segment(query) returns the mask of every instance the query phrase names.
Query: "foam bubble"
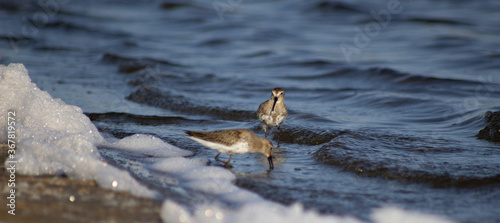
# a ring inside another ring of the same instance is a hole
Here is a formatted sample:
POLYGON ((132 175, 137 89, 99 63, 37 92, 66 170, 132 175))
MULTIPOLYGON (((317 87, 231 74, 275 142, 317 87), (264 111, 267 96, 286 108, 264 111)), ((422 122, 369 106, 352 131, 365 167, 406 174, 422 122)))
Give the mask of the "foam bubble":
POLYGON ((286 206, 268 201, 263 200, 251 202, 248 202, 235 210, 229 209, 217 204, 203 204, 199 206, 192 213, 180 205, 172 201, 168 200, 163 203, 161 216, 164 222, 237 222, 241 223, 262 222, 285 223, 314 222, 320 223, 325 222, 333 223, 337 222, 348 223, 359 223, 359 220, 351 217, 344 217, 329 215, 322 215, 314 211, 306 211, 301 204, 297 203, 290 206, 286 206))
POLYGON ((400 222, 408 223, 419 223, 423 222, 430 223, 450 223, 454 222, 442 217, 426 214, 404 210, 397 207, 390 206, 374 210, 371 216, 375 223, 402 223, 400 222))
POLYGON ((226 193, 220 196, 221 200, 225 201, 229 203, 238 204, 244 204, 252 202, 262 201, 263 199, 258 195, 252 192, 244 190, 234 190, 236 191, 226 193))
POLYGON ((213 178, 230 181, 232 181, 236 180, 236 176, 233 174, 228 170, 223 168, 211 166, 199 166, 184 171, 182 175, 181 176, 183 180, 195 180, 213 178))
POLYGON ((182 185, 187 188, 203 192, 218 195, 223 195, 227 193, 233 192, 241 189, 236 186, 231 182, 226 180, 222 180, 214 178, 208 178, 204 179, 188 181, 182 185))
POLYGON ((186 156, 190 156, 194 154, 189 151, 180 149, 172 145, 168 144, 164 142, 160 139, 156 137, 151 135, 140 134, 136 134, 131 136, 126 137, 114 143, 108 144, 106 145, 113 148, 129 151, 141 153, 147 155, 157 157, 169 157, 186 156))
POLYGON ((169 173, 174 174, 178 174, 184 171, 190 170, 190 169, 198 167, 207 163, 207 159, 188 159, 180 157, 176 157, 174 158, 169 158, 163 159, 152 164, 149 168, 156 171, 169 173))
POLYGON ((95 174, 100 169, 104 167, 105 163, 101 161, 101 157, 95 146, 83 137, 79 135, 61 135, 57 140, 53 140, 49 142, 37 140, 36 138, 32 138, 20 139, 16 153, 18 158, 18 164, 17 171, 22 174, 33 175, 60 175, 64 174, 70 177, 86 180, 91 180, 95 174))
POLYGON ((107 168, 102 169, 95 174, 94 178, 100 187, 122 191, 127 191, 137 196, 145 197, 150 198, 158 197, 160 194, 142 185, 137 181, 126 171, 121 170, 113 166, 108 165, 107 168))
POLYGON ((160 172, 163 172, 176 177, 179 181, 179 183, 182 187, 201 192, 216 195, 221 195, 235 191, 240 189, 232 183, 236 178, 236 176, 226 169, 218 167, 205 166, 209 161, 205 159, 189 159, 181 157, 177 157, 175 158, 166 158, 152 164, 149 169, 160 172))
POLYGON ((169 200, 167 200, 163 203, 162 208, 162 212, 161 210, 160 215, 164 222, 176 222, 183 223, 192 222, 191 217, 188 211, 183 207, 177 203, 173 201, 169 200))

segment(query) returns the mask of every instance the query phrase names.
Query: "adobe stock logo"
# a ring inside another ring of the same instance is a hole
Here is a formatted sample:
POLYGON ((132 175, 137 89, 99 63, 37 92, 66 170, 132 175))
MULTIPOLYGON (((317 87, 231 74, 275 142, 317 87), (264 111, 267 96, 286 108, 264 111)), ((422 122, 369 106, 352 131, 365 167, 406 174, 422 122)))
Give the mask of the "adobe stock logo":
POLYGON ((354 30, 356 33, 353 38, 352 43, 347 43, 343 42, 339 44, 339 48, 340 48, 344 56, 346 61, 350 63, 352 60, 352 54, 360 54, 364 48, 368 47, 370 43, 372 38, 377 37, 382 29, 387 27, 391 23, 392 15, 400 14, 403 10, 403 6, 399 0, 390 0, 387 4, 385 9, 380 10, 377 12, 371 9, 370 14, 376 20, 366 23, 363 30, 361 27, 355 27, 354 30))
POLYGON ((221 22, 225 21, 224 20, 224 13, 229 12, 233 12, 242 4, 243 0, 214 0, 212 3, 214 8, 216 11, 218 15, 221 22))
MULTIPOLYGON (((21 18, 23 25, 20 27, 22 36, 18 38, 9 37, 9 41, 15 54, 19 51, 19 46, 25 44, 25 43, 39 34, 39 29, 43 28, 49 24, 50 20, 58 15, 61 9, 61 6, 67 4, 71 0, 38 0, 37 4, 42 10, 36 12, 28 18, 26 15, 21 18)), ((11 31, 9 35, 15 36, 11 31)))

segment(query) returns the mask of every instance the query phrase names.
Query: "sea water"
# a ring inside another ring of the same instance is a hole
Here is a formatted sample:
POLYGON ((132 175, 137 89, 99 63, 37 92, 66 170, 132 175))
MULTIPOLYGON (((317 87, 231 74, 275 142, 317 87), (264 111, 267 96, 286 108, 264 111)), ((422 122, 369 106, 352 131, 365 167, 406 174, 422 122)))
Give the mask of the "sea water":
POLYGON ((500 8, 498 1, 331 1, 232 1, 191 1, 184 4, 168 1, 112 1, 1 1, 0 59, 2 64, 21 63, 28 69, 30 81, 42 90, 31 110, 19 111, 28 114, 48 105, 57 109, 37 119, 26 118, 24 125, 33 127, 19 134, 36 137, 24 142, 25 148, 59 148, 63 145, 80 143, 72 148, 80 155, 68 156, 72 161, 53 162, 61 153, 55 152, 41 160, 46 169, 30 168, 33 172, 61 174, 73 177, 99 178, 90 173, 70 168, 88 165, 94 170, 106 165, 117 170, 103 172, 100 185, 110 188, 126 186, 115 175, 137 182, 156 199, 170 198, 172 207, 183 208, 179 213, 195 213, 197 204, 217 202, 220 212, 238 209, 246 199, 272 201, 301 212, 353 217, 362 221, 374 221, 374 211, 389 207, 428 213, 461 222, 499 222, 499 143, 478 139, 475 135, 486 126, 485 114, 500 109, 499 53, 496 47, 499 33, 497 15, 500 8), (275 169, 268 174, 265 157, 252 154, 232 157, 231 175, 218 172, 224 180, 219 189, 215 183, 198 184, 195 163, 213 168, 219 167, 213 158, 217 154, 184 137, 184 130, 213 130, 231 128, 246 128, 265 136, 254 113, 260 103, 270 98, 270 90, 276 87, 284 88, 289 115, 280 132, 272 131, 269 138, 275 144, 279 133, 281 147, 275 150, 275 169), (225 190, 238 188, 253 192, 227 196, 225 190), (170 147, 163 142, 188 151, 170 155, 170 147), (165 168, 179 168, 186 165, 187 175, 165 168), (33 134, 45 130, 55 131, 50 134, 33 134), (186 155, 191 161, 181 164, 186 155))

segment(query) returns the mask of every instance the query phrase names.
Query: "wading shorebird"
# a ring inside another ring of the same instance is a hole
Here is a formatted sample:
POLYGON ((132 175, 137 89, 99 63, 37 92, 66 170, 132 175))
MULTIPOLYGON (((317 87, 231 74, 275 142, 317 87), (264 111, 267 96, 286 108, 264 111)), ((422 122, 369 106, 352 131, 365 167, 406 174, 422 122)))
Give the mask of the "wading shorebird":
POLYGON ((260 105, 257 111, 257 115, 263 127, 265 134, 266 139, 267 137, 267 128, 272 129, 271 128, 276 126, 279 130, 278 135, 278 148, 279 146, 279 140, 280 126, 286 118, 288 113, 286 106, 284 102, 285 97, 284 90, 280 88, 276 88, 272 90, 271 99, 264 102, 260 105))
POLYGON ((216 156, 214 160, 224 163, 227 168, 233 167, 230 163, 231 158, 234 154, 257 153, 263 154, 267 157, 271 171, 274 168, 272 158, 272 152, 274 147, 268 139, 256 136, 252 131, 244 129, 229 129, 227 130, 221 130, 208 132, 192 131, 186 131, 187 137, 203 145, 204 146, 219 152, 216 156), (218 158, 221 153, 225 153, 230 155, 228 161, 223 161, 218 158))

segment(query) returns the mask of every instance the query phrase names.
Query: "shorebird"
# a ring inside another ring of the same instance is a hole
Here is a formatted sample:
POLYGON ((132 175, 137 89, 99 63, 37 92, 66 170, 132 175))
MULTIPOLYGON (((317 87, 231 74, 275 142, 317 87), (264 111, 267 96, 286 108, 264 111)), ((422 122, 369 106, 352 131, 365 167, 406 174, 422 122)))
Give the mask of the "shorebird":
POLYGON ((216 155, 215 160, 224 163, 226 168, 231 168, 232 166, 230 162, 232 155, 236 154, 253 153, 260 153, 265 155, 268 159, 270 170, 274 168, 272 158, 272 151, 274 147, 268 139, 256 136, 252 131, 244 129, 230 129, 226 130, 221 130, 208 132, 192 131, 186 131, 187 137, 207 147, 220 152, 216 155), (228 161, 223 161, 218 158, 221 153, 225 153, 230 155, 228 161))
MULTIPOLYGON (((265 134, 266 139, 267 137, 267 128, 272 129, 271 128, 276 126, 280 132, 280 126, 286 118, 288 113, 286 106, 284 102, 285 97, 284 90, 280 88, 276 88, 272 90, 271 99, 264 102, 260 105, 257 111, 257 115, 263 127, 265 134)), ((278 148, 279 146, 279 132, 278 134, 278 148)))

